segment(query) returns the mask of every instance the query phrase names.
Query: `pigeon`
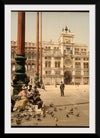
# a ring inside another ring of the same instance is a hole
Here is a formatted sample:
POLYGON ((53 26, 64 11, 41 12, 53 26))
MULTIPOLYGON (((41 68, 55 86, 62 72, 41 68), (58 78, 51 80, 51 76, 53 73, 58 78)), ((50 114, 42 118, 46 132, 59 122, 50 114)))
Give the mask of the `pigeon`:
POLYGON ((31 116, 34 118, 36 118, 36 115, 31 116))
POLYGON ((38 121, 41 121, 41 118, 37 118, 38 121))
POLYGON ((22 113, 21 116, 22 119, 24 117, 24 113, 22 113))
POLYGON ((30 115, 27 115, 25 119, 28 120, 30 119, 30 115))
POLYGON ((75 116, 80 117, 80 114, 79 113, 75 116))
POLYGON ((20 115, 19 117, 18 115, 17 119, 21 119, 20 115))
POLYGON ((50 107, 54 107, 54 105, 52 104, 50 104, 50 107))
POLYGON ((73 108, 71 108, 70 110, 72 113, 73 109, 73 108))
POLYGON ((43 117, 46 117, 45 113, 44 115, 43 113, 43 117))
POLYGON ((54 114, 52 112, 51 116, 54 117, 54 114))
POLYGON ((73 108, 71 108, 69 113, 67 114, 73 115, 74 113, 73 112, 73 108))
POLYGON ((35 115, 38 117, 39 117, 42 115, 40 114, 35 115))
POLYGON ((69 118, 69 115, 67 113, 66 117, 69 118))
POLYGON ((62 110, 62 108, 59 108, 59 110, 62 110))
POLYGON ((53 112, 54 111, 49 111, 49 114, 52 114, 53 112))
POLYGON ((24 113, 25 118, 27 115, 27 113, 24 113))
POLYGON ((58 122, 58 118, 55 117, 55 121, 58 122))
POLYGON ((78 109, 78 107, 73 108, 76 109, 78 109))
POLYGON ((16 124, 21 124, 22 119, 17 119, 16 122, 16 124))
POLYGON ((72 110, 70 113, 70 115, 73 115, 74 114, 72 110))
POLYGON ((46 113, 50 113, 47 111, 46 109, 46 113))
POLYGON ((20 114, 19 113, 15 115, 16 118, 20 117, 20 114))
POLYGON ((32 116, 32 113, 28 114, 31 116, 32 116))
POLYGON ((65 105, 65 110, 67 108, 65 105))
POLYGON ((56 106, 54 109, 55 113, 57 110, 56 106))

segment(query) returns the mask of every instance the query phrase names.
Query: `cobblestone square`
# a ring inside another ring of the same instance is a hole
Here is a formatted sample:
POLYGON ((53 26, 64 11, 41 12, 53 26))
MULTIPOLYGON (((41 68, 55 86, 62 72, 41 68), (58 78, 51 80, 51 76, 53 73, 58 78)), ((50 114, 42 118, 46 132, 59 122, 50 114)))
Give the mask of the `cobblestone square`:
POLYGON ((16 118, 14 117, 15 113, 16 112, 12 112, 11 117, 12 115, 12 124, 11 122, 12 127, 15 126, 26 126, 40 127, 44 127, 42 126, 51 127, 72 127, 89 127, 89 85, 81 85, 77 86, 73 85, 66 85, 65 88, 64 93, 64 97, 61 97, 59 85, 58 84, 56 88, 54 85, 49 85, 51 86, 46 86, 46 90, 40 89, 39 89, 41 96, 42 101, 43 99, 43 107, 45 104, 46 108, 45 116, 44 117, 42 113, 41 116, 36 116, 35 118, 33 117, 34 113, 35 112, 27 112, 31 114, 31 117, 27 120, 24 118, 23 117, 20 125, 16 124, 16 118))

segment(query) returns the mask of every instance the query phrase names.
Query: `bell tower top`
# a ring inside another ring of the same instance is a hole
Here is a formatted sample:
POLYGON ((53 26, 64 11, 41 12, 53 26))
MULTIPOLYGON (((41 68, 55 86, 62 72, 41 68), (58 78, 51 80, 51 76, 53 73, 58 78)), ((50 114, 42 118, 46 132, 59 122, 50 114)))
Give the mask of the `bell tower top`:
POLYGON ((63 28, 58 40, 59 43, 67 43, 65 44, 69 43, 73 43, 74 33, 70 31, 72 30, 68 29, 67 25, 64 30, 64 28, 63 28))

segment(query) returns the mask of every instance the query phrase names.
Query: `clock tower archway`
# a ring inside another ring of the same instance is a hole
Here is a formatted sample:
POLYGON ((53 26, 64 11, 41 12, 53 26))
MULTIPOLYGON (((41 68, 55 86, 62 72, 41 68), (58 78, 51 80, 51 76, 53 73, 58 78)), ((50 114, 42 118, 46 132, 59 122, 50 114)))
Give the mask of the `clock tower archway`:
POLYGON ((70 71, 65 71, 64 74, 64 84, 70 84, 72 81, 72 72, 70 71))

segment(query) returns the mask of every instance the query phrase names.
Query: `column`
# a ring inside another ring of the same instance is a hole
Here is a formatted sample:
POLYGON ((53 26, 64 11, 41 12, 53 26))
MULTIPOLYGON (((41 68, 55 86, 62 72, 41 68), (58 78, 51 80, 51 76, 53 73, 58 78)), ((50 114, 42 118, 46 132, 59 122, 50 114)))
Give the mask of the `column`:
POLYGON ((39 12, 37 12, 37 21, 36 34, 36 72, 34 80, 34 83, 36 87, 40 87, 39 80, 39 12))
POLYGON ((84 74, 83 63, 83 58, 81 58, 81 73, 82 77, 84 74))
POLYGON ((39 72, 39 12, 37 12, 37 22, 36 35, 36 72, 40 73, 39 72))
POLYGON ((55 74, 54 70, 55 66, 55 61, 54 57, 51 57, 51 74, 54 75, 55 74))
POLYGON ((42 11, 40 14, 40 84, 42 84, 42 11))
POLYGON ((17 42, 17 55, 15 59, 17 64, 15 70, 16 74, 15 72, 15 77, 13 81, 13 87, 14 87, 13 91, 13 95, 18 94, 20 91, 23 84, 28 85, 29 79, 28 79, 26 74, 25 73, 25 59, 26 61, 25 54, 25 12, 18 12, 18 27, 17 42))
POLYGON ((25 53, 25 12, 18 12, 18 28, 17 41, 17 54, 21 54, 24 55, 25 53))

